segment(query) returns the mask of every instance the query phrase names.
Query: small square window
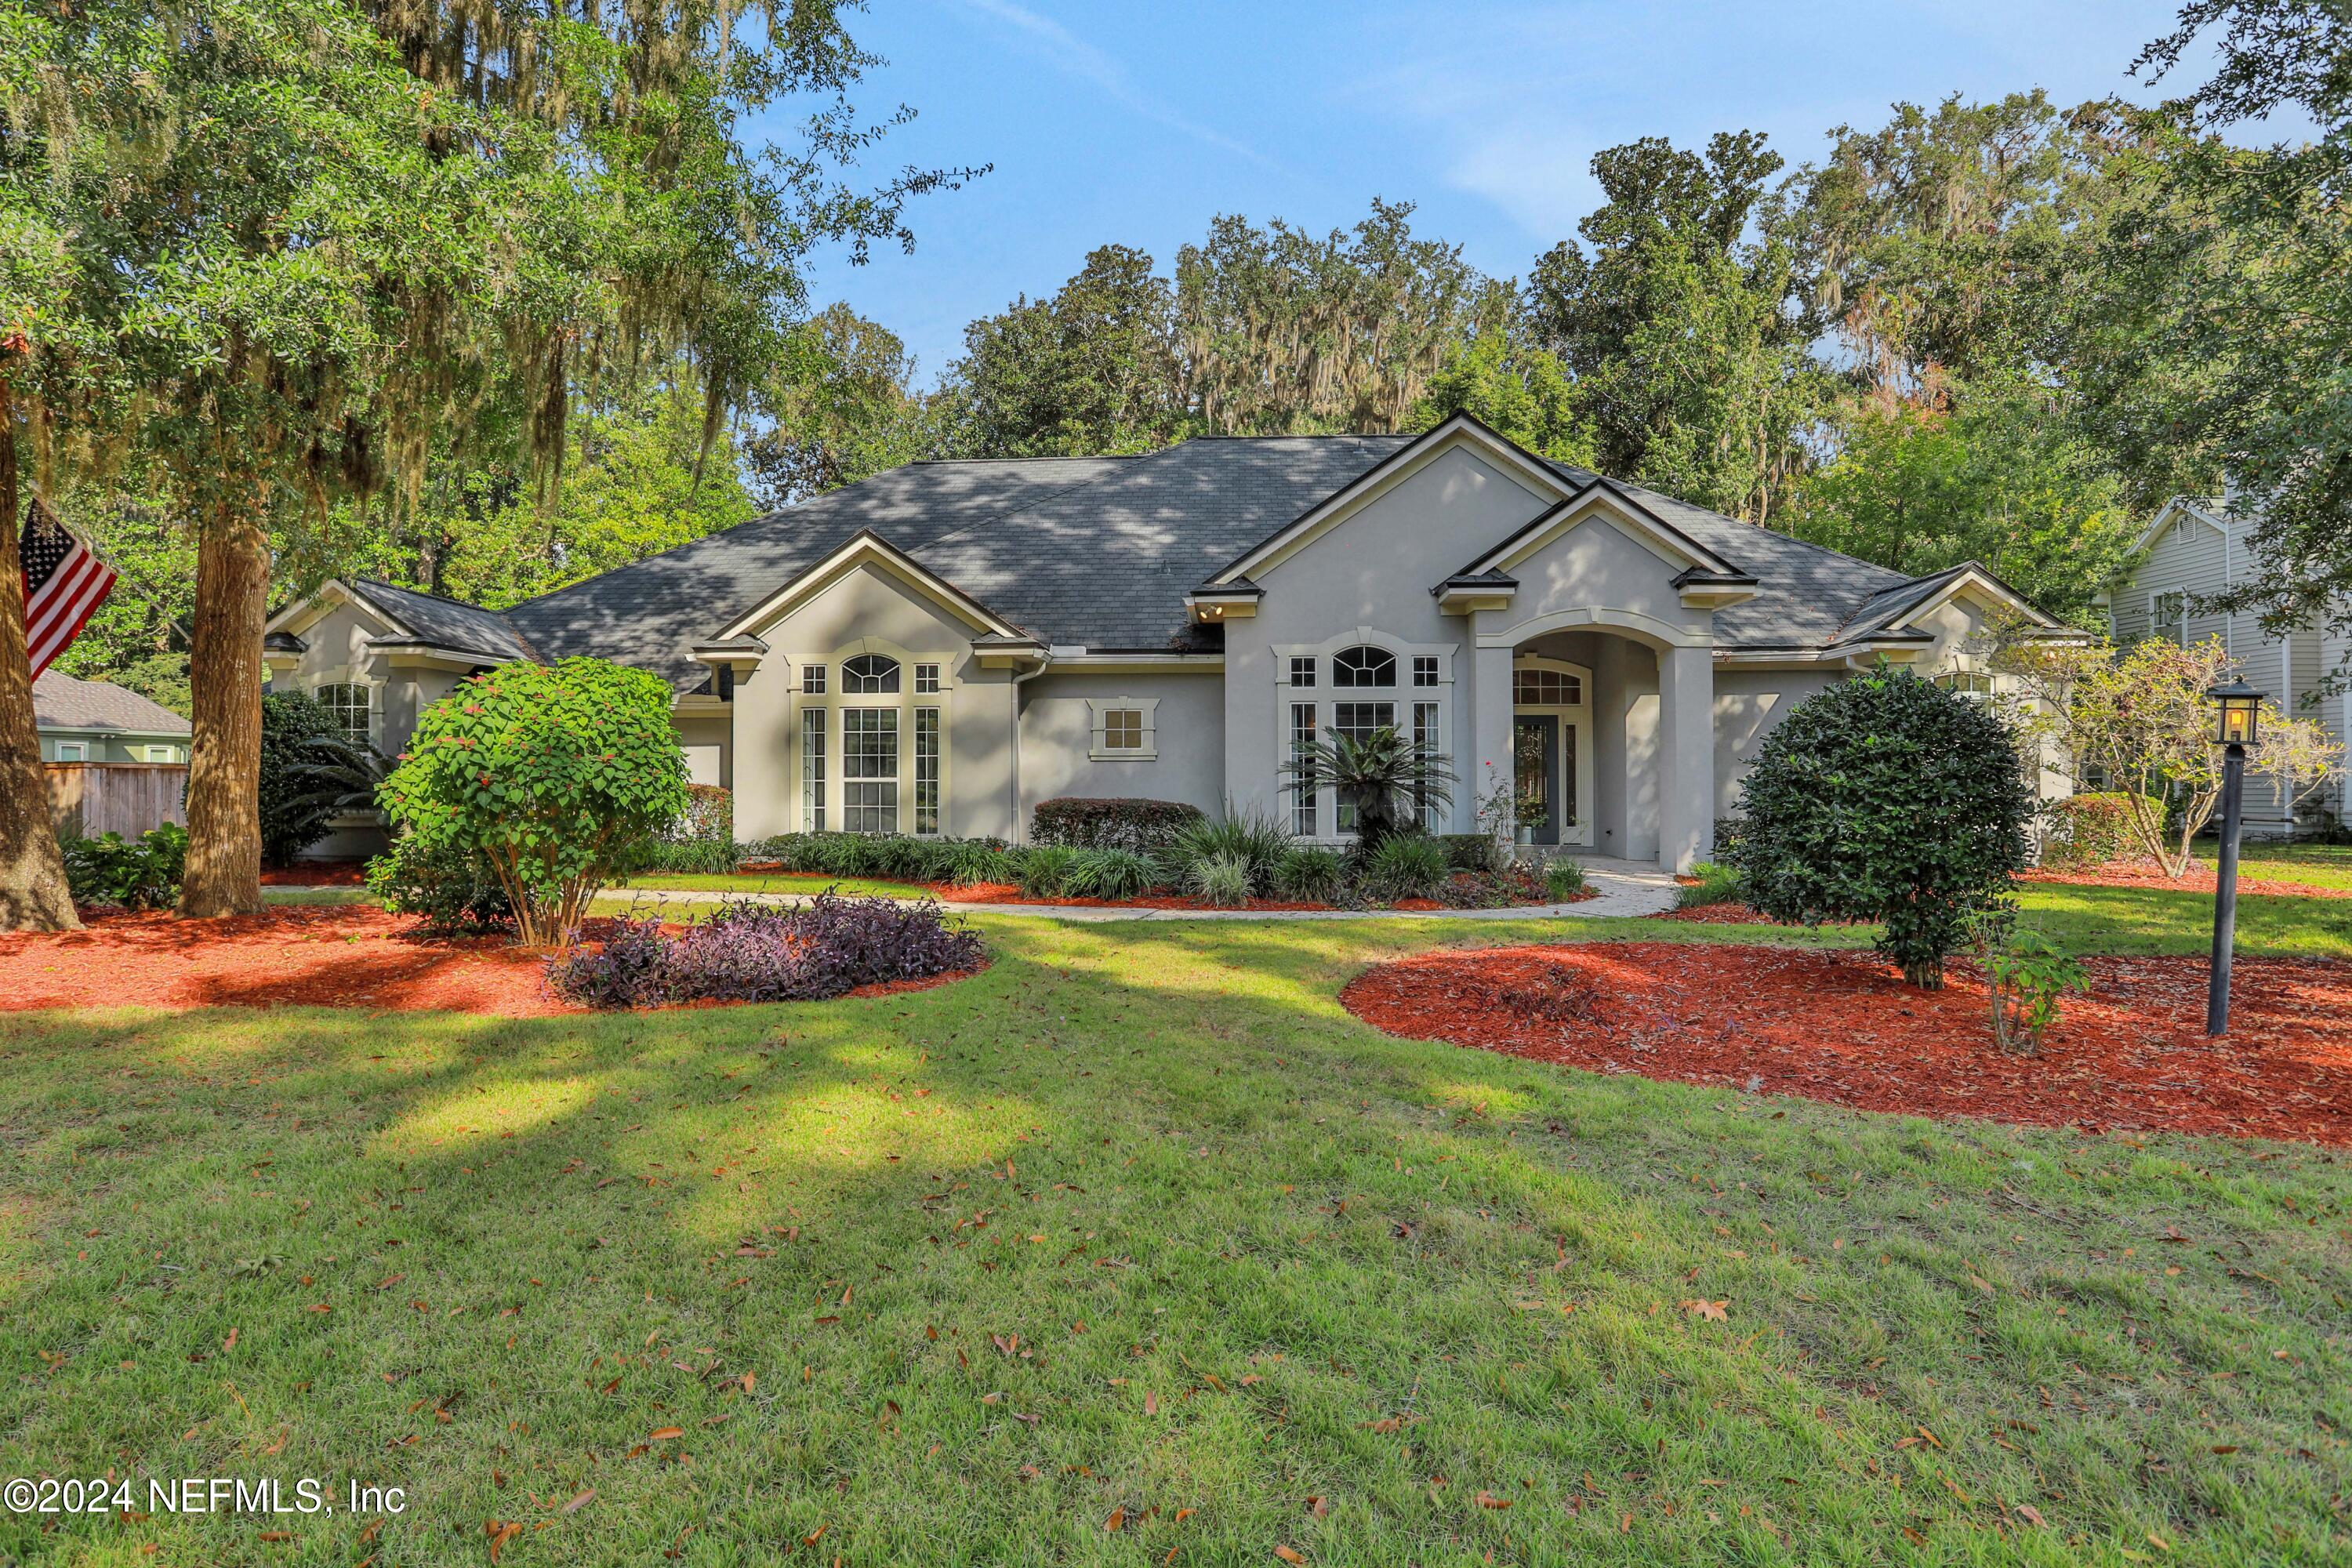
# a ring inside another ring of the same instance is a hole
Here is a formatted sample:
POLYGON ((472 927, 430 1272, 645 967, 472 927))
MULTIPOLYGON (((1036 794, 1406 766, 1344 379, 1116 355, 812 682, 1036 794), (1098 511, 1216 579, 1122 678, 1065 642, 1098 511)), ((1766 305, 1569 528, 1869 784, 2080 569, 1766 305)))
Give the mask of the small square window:
POLYGON ((940 667, 935 663, 919 663, 915 666, 915 692, 919 695, 937 694, 940 689, 940 667))
POLYGON ((801 689, 803 694, 817 695, 824 694, 827 689, 827 667, 820 663, 803 666, 801 689))
POLYGON ((1139 709, 1111 709, 1105 711, 1103 745, 1106 750, 1141 750, 1143 745, 1144 715, 1139 709))
POLYGON ((1314 688, 1317 684, 1317 659, 1312 656, 1293 656, 1289 661, 1289 685, 1300 688, 1314 688))
POLYGON ((1425 688, 1436 687, 1439 683, 1438 658, 1433 656, 1415 656, 1412 660, 1412 683, 1415 687, 1425 688))
POLYGON ((88 747, 86 742, 63 742, 56 743, 56 761, 62 762, 85 762, 88 758, 88 747))

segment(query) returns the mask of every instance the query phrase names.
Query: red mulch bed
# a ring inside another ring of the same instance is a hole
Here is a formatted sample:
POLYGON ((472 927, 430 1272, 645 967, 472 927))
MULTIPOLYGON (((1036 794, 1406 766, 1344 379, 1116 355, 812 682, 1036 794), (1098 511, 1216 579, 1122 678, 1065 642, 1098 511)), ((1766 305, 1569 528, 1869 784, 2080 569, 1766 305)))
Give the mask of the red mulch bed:
MULTIPOLYGON (((2067 885, 2125 888, 2144 888, 2210 894, 2216 890, 2216 868, 2204 865, 2193 866, 2179 878, 2168 878, 2154 861, 2136 859, 2077 870, 2034 870, 2021 874, 2021 880, 2067 885)), ((2237 889, 2244 895, 2300 897, 2328 899, 2352 899, 2352 889, 2247 878, 2241 875, 2237 889)))
MULTIPOLYGON (((585 1012, 551 995, 543 984, 543 952, 513 946, 505 937, 445 938, 424 935, 417 920, 367 906, 289 907, 220 921, 183 921, 164 912, 100 916, 80 932, 0 935, 0 1012, 76 1007, 141 1006, 176 1010, 220 1006, 310 1005, 389 1011, 452 1011, 516 1017, 585 1012)), ((854 989, 847 995, 860 997, 925 989, 966 976, 951 975, 854 989)))
POLYGON ((259 879, 264 886, 313 887, 357 887, 364 884, 364 861, 316 861, 303 862, 282 868, 263 868, 259 879))
POLYGON ((2005 1056, 1991 1044, 1986 999, 1974 972, 1957 963, 1940 993, 1908 988, 1891 967, 1866 953, 1709 943, 1601 942, 1431 953, 1365 971, 1340 995, 1349 1010, 1391 1034, 1433 1038, 1591 1070, 1789 1094, 1864 1110, 2096 1130, 2160 1130, 2352 1145, 2352 965, 2323 960, 2241 959, 2236 963, 2231 1035, 2219 1043, 2203 1036, 2206 969, 2202 959, 2088 957, 2092 994, 2068 997, 2040 1057, 2005 1056))

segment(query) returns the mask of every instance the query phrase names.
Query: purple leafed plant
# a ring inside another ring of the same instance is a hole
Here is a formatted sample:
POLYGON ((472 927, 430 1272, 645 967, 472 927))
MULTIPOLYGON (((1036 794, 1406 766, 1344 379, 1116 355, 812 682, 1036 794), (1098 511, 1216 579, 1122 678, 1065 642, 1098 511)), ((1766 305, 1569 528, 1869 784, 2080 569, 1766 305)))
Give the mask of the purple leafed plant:
POLYGON ((861 985, 924 978, 975 968, 985 955, 978 935, 929 902, 904 906, 880 898, 843 898, 827 891, 797 909, 743 902, 722 905, 708 920, 680 931, 667 931, 658 918, 621 919, 600 952, 578 948, 548 962, 550 988, 566 1000, 598 1008, 652 1007, 688 1002, 817 1000, 836 996, 861 985))

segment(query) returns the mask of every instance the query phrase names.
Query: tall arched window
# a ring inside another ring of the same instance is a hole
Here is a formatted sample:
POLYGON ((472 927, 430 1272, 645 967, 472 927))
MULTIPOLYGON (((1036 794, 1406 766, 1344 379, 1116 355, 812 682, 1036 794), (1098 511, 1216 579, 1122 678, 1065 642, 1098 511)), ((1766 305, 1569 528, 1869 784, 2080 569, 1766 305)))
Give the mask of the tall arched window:
POLYGON ((1333 686, 1340 688, 1363 688, 1391 687, 1396 684, 1397 661, 1394 655, 1380 647, 1363 645, 1343 649, 1333 657, 1333 686))
POLYGON ((897 660, 882 655, 867 654, 846 659, 842 666, 844 692, 851 694, 895 694, 900 690, 900 667, 897 660))

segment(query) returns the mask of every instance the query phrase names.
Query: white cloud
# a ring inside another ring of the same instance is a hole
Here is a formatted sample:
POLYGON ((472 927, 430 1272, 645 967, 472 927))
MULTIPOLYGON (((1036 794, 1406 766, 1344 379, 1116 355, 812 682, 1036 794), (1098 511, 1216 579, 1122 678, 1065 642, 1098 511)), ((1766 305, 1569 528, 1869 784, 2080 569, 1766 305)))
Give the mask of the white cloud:
POLYGON ((1261 165, 1275 167, 1274 162, 1238 140, 1183 115, 1155 95, 1139 87, 1125 66, 1117 58, 1054 19, 1011 0, 958 0, 962 6, 1012 30, 1038 55, 1062 72, 1090 82, 1132 112, 1207 144, 1261 165))

